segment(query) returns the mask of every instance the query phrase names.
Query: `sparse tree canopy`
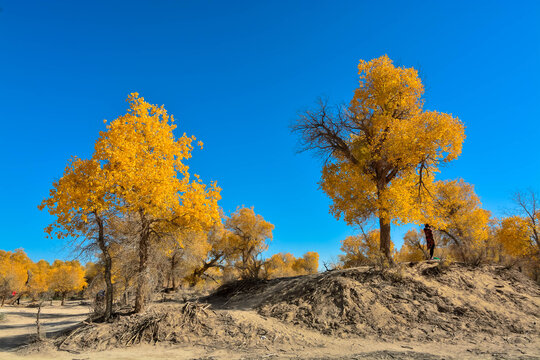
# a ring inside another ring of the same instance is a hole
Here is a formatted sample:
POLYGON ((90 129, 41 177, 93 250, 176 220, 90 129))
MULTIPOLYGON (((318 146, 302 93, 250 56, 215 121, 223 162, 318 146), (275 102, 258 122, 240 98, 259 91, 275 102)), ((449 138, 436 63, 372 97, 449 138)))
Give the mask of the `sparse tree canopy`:
POLYGON ((459 259, 464 262, 477 264, 484 260, 485 257, 486 243, 489 239, 489 230, 490 212, 486 210, 482 209, 480 200, 474 191, 474 187, 462 180, 437 182, 435 196, 437 205, 435 215, 432 219, 442 236, 443 245, 449 244, 459 259))
MULTIPOLYGON (((339 258, 343 268, 348 268, 360 266, 377 264, 381 263, 380 241, 379 230, 373 230, 366 233, 362 229, 361 234, 357 235, 349 236, 342 241, 341 251, 343 251, 345 255, 340 255, 339 258)), ((392 242, 390 244, 390 251, 393 257, 394 250, 394 246, 392 242)))
POLYGON ((514 195, 514 201, 517 206, 519 214, 501 220, 500 224, 497 231, 497 239, 503 246, 507 252, 513 256, 520 257, 527 257, 535 259, 538 263, 540 260, 540 202, 537 194, 532 191, 528 193, 521 193, 519 192, 514 195))
POLYGON ((429 259, 430 257, 427 247, 425 243, 424 235, 415 229, 407 231, 403 238, 404 242, 400 250, 396 255, 398 261, 402 262, 406 261, 410 261, 414 262, 429 259))
POLYGON ((258 278, 263 264, 260 254, 268 248, 267 241, 273 239, 273 233, 274 225, 265 220, 261 215, 257 215, 252 208, 241 207, 227 219, 225 227, 232 233, 231 245, 235 254, 235 266, 241 273, 243 278, 258 278))
POLYGON ((321 101, 317 109, 302 113, 291 129, 300 136, 302 150, 314 150, 325 159, 320 186, 332 200, 331 212, 338 218, 342 216, 348 224, 360 224, 373 217, 378 217, 380 228, 380 249, 387 258, 391 259, 390 242, 390 223, 423 222, 431 213, 429 195, 433 187, 433 177, 440 164, 448 162, 458 157, 465 137, 463 124, 456 118, 448 114, 423 109, 424 102, 422 98, 424 88, 415 69, 411 68, 396 67, 386 55, 368 62, 361 60, 359 66, 360 83, 349 105, 333 108, 321 101))
POLYGON ((106 298, 105 319, 109 318, 112 312, 113 288, 111 277, 111 259, 109 251, 113 239, 109 233, 109 222, 118 215, 115 206, 116 200, 107 181, 107 172, 97 159, 84 160, 73 157, 66 167, 63 175, 59 180, 54 182, 48 198, 44 199, 39 206, 40 211, 47 207, 49 213, 55 217, 55 221, 45 229, 49 238, 55 238, 61 239, 69 237, 73 239, 72 244, 77 252, 93 255, 96 251, 100 251, 104 266, 104 278, 106 286, 106 298))

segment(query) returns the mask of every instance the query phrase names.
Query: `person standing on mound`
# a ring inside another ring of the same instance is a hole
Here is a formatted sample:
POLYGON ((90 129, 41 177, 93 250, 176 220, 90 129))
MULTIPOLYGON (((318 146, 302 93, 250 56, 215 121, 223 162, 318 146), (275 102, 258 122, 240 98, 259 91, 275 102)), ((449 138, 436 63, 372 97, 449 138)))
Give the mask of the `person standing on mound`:
POLYGON ((427 247, 430 253, 430 260, 433 259, 433 256, 435 244, 432 231, 431 228, 429 224, 425 224, 424 231, 426 239, 427 247))

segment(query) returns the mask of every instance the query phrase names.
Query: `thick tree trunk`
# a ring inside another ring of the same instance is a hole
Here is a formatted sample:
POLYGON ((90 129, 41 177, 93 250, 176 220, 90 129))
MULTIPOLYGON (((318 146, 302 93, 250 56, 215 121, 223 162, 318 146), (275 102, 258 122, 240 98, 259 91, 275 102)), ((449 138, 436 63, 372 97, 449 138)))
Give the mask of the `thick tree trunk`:
POLYGON ((142 227, 139 240, 139 265, 138 272, 137 285, 135 297, 135 313, 139 313, 143 311, 145 306, 145 295, 147 284, 146 274, 148 266, 147 259, 148 261, 148 252, 150 232, 149 225, 144 214, 142 212, 140 213, 141 219, 141 223, 142 227))
POLYGON ((111 269, 112 269, 112 260, 109 251, 109 249, 105 241, 104 232, 104 227, 102 219, 96 215, 96 219, 98 226, 99 231, 98 236, 98 245, 103 255, 104 263, 104 278, 106 286, 105 297, 105 307, 104 320, 106 321, 110 318, 112 314, 113 296, 113 289, 111 269))
MULTIPOLYGON (((391 236, 390 232, 391 228, 390 220, 387 215, 389 212, 384 209, 379 208, 378 211, 379 215, 380 245, 380 250, 383 255, 388 261, 389 264, 393 264, 393 260, 391 254, 390 248, 391 242, 391 236)), ((383 194, 387 187, 388 182, 385 175, 378 175, 377 186, 377 196, 378 200, 381 200, 383 194)))
POLYGON ((61 307, 62 306, 66 305, 65 304, 66 293, 62 293, 61 307))
POLYGON ((393 260, 391 254, 391 237, 390 233, 391 227, 390 221, 382 217, 379 217, 380 233, 380 251, 386 258, 389 262, 389 264, 393 264, 393 260))
POLYGON ((105 250, 104 254, 104 265, 105 263, 104 276, 106 285, 105 298, 105 306, 104 321, 108 320, 112 316, 113 298, 113 289, 111 269, 112 267, 112 261, 109 252, 105 250))
POLYGON ((139 263, 137 285, 135 299, 135 313, 139 313, 144 309, 145 303, 146 274, 147 269, 148 249, 148 241, 147 237, 142 235, 139 241, 139 263))

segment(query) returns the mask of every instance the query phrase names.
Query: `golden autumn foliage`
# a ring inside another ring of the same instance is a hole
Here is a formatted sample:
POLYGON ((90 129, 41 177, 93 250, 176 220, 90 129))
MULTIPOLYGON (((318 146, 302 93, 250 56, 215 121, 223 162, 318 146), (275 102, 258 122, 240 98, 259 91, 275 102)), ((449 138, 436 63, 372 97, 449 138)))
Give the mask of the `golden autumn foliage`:
POLYGON ((538 211, 535 215, 536 219, 536 224, 532 222, 530 218, 519 216, 513 216, 502 219, 498 225, 496 232, 496 239, 502 245, 506 252, 512 256, 519 258, 529 258, 540 262, 540 246, 535 238, 535 230, 536 234, 540 233, 540 228, 538 225, 540 222, 540 214, 538 211))
POLYGON ((317 110, 304 113, 293 127, 293 131, 300 133, 305 148, 318 151, 329 160, 323 168, 320 184, 322 189, 332 200, 331 212, 338 218, 342 216, 348 224, 360 224, 375 216, 379 219, 380 231, 380 247, 386 258, 391 259, 390 242, 390 224, 414 223, 421 224, 432 215, 433 205, 429 195, 433 188, 434 175, 439 171, 439 165, 453 160, 460 155, 464 137, 464 127, 460 120, 448 114, 423 109, 424 102, 423 98, 424 88, 416 70, 412 68, 397 67, 386 55, 369 61, 361 60, 358 69, 360 81, 348 108, 331 109, 323 102, 317 110))
POLYGON ((103 169, 97 160, 85 160, 74 157, 68 163, 61 178, 53 183, 53 187, 49 193, 49 197, 43 200, 39 207, 40 211, 47 207, 49 213, 55 217, 55 221, 45 229, 50 237, 54 236, 60 239, 68 237, 84 237, 89 235, 87 223, 96 219, 90 217, 100 216, 110 208, 111 195, 108 191, 103 169))
MULTIPOLYGON (((233 234, 230 230, 226 229, 222 221, 217 223, 204 235, 205 239, 199 247, 198 256, 194 265, 190 270, 190 274, 184 278, 192 285, 200 282, 203 277, 210 278, 214 280, 226 266, 230 266, 240 255, 241 251, 241 247, 239 243, 239 238, 233 234), (209 276, 209 272, 213 272, 213 275, 209 276)), ((193 250, 187 249, 188 251, 193 253, 193 250)))
POLYGON ((424 235, 416 229, 411 230, 407 231, 403 238, 404 242, 400 250, 396 255, 396 260, 399 262, 415 262, 429 259, 430 258, 426 243, 425 242, 424 235))
POLYGON ((507 253, 514 257, 522 259, 527 259, 532 262, 538 277, 540 278, 540 201, 537 193, 531 191, 528 193, 523 193, 519 192, 514 195, 514 201, 517 206, 518 214, 502 219, 496 227, 495 236, 497 240, 503 247, 507 253))
POLYGON ((475 193, 472 185, 465 183, 462 179, 450 181, 438 182, 435 197, 437 206, 435 214, 430 223, 435 225, 435 227, 441 235, 442 244, 436 246, 449 246, 454 253, 454 257, 464 262, 477 264, 485 260, 487 255, 486 250, 490 241, 489 232, 490 213, 486 210, 482 209, 480 200, 475 193))
POLYGON ((95 147, 95 159, 102 162, 109 191, 113 193, 118 202, 116 206, 124 212, 141 213, 148 218, 157 219, 167 219, 185 228, 202 228, 211 226, 219 216, 217 202, 220 198, 220 191, 215 182, 206 187, 196 174, 191 181, 188 167, 184 162, 191 157, 192 143, 196 138, 184 135, 176 139, 173 132, 176 127, 173 117, 169 115, 163 106, 159 107, 148 103, 135 92, 128 97, 130 108, 126 114, 114 120, 107 126, 107 130, 101 133, 95 147))
POLYGON ((60 293, 62 297, 62 305, 64 305, 65 299, 68 294, 80 291, 87 285, 84 277, 85 273, 84 268, 80 265, 78 261, 68 261, 64 262, 60 260, 56 260, 53 264, 50 273, 50 279, 49 288, 53 291, 60 293))
POLYGON ((46 260, 41 260, 36 263, 31 265, 29 268, 29 278, 26 290, 33 300, 38 299, 42 295, 49 291, 50 278, 51 272, 51 266, 46 260))
POLYGON ((176 127, 173 117, 169 115, 163 106, 159 107, 148 103, 135 92, 128 97, 130 107, 127 113, 111 122, 96 143, 94 158, 103 164, 108 191, 114 194, 115 207, 121 212, 136 219, 138 228, 139 273, 136 293, 135 312, 143 311, 148 290, 146 275, 148 266, 149 249, 151 244, 163 240, 161 234, 173 231, 177 228, 196 230, 204 230, 210 228, 219 218, 219 210, 217 202, 220 198, 220 190, 215 183, 205 186, 197 175, 193 175, 194 181, 190 178, 189 168, 184 162, 191 157, 193 137, 183 136, 175 138, 173 131, 176 127))
POLYGON ((103 168, 101 162, 95 159, 84 160, 73 157, 68 163, 61 178, 54 182, 48 198, 44 199, 38 207, 41 211, 46 208, 56 220, 45 229, 49 238, 57 237, 58 239, 71 238, 73 246, 83 252, 94 254, 93 251, 99 250, 104 261, 104 278, 106 285, 106 304, 105 319, 110 318, 112 308, 113 289, 111 279, 111 261, 109 251, 111 238, 107 234, 109 220, 115 217, 118 212, 115 208, 116 199, 110 188, 106 178, 106 173, 103 168))
POLYGON ((46 208, 57 220, 47 228, 47 232, 60 238, 73 237, 87 240, 95 239, 93 244, 78 245, 83 249, 99 248, 104 262, 107 304, 105 318, 111 315, 113 292, 111 276, 112 261, 109 252, 112 237, 116 240, 115 219, 126 218, 137 233, 138 277, 136 304, 136 311, 141 311, 144 307, 147 282, 146 276, 150 246, 163 240, 166 235, 180 228, 184 230, 205 231, 220 219, 217 202, 220 198, 220 191, 215 182, 205 186, 197 174, 191 175, 185 161, 191 157, 193 137, 183 135, 177 139, 172 131, 176 128, 173 117, 169 115, 163 106, 159 107, 148 103, 135 92, 128 97, 129 107, 128 112, 109 123, 96 142, 94 154, 90 160, 73 159, 65 169, 63 177, 54 183, 49 197, 42 202, 40 209, 46 208))
POLYGON ((2 298, 2 306, 4 303, 5 299, 11 297, 14 291, 18 295, 24 291, 28 277, 28 268, 30 261, 22 249, 18 249, 13 252, 7 252, 0 249, 0 295, 2 298))
MULTIPOLYGON (((343 268, 348 268, 366 265, 381 264, 382 261, 379 242, 380 238, 378 230, 373 230, 366 233, 362 232, 361 234, 348 237, 341 241, 341 250, 345 253, 342 255, 338 255, 343 268)), ((394 245, 391 243, 390 251, 393 257, 394 251, 394 245)))
POLYGON ((295 258, 291 253, 279 253, 274 255, 265 261, 264 266, 267 278, 273 278, 293 276, 303 275, 317 273, 318 269, 319 254, 316 252, 308 252, 302 256, 304 257, 295 258))
POLYGON ((225 228, 230 231, 232 237, 228 240, 231 247, 234 251, 233 259, 235 268, 240 271, 242 278, 258 278, 264 262, 259 255, 268 248, 267 242, 272 240, 274 225, 264 219, 261 215, 255 214, 254 209, 252 208, 241 207, 234 212, 226 221, 225 228))

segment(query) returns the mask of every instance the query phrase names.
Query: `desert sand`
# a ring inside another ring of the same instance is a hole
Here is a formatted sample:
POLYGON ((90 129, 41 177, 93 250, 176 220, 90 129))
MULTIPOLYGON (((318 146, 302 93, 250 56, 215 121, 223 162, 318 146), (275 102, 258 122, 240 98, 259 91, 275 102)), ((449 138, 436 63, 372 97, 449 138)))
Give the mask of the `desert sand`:
POLYGON ((153 302, 146 313, 120 317, 111 323, 92 323, 86 320, 91 309, 73 300, 63 307, 56 302, 42 309, 42 321, 49 340, 24 346, 34 334, 36 308, 21 306, 6 306, 0 309, 7 317, 0 325, 0 359, 286 359, 540 359, 540 286, 515 271, 494 266, 474 268, 459 265, 445 266, 425 262, 403 265, 399 269, 379 270, 368 267, 334 271, 311 275, 263 281, 239 282, 224 285, 209 297, 190 296, 180 293, 170 294, 153 302))

